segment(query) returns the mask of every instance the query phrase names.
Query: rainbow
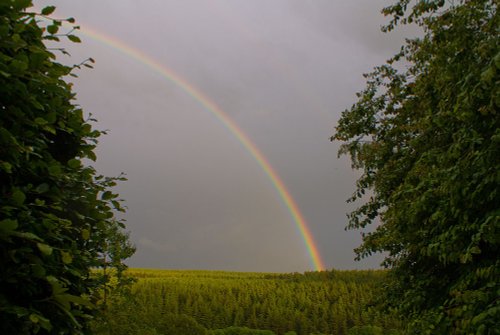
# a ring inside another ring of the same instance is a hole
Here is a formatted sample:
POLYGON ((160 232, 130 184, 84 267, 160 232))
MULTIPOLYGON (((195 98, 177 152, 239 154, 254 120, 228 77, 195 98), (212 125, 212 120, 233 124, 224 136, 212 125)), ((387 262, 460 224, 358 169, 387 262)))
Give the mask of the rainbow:
POLYGON ((89 27, 81 27, 80 30, 84 35, 115 49, 145 65, 184 91, 203 106, 207 110, 215 116, 239 141, 257 162, 271 181, 280 198, 288 210, 299 232, 302 237, 308 253, 310 257, 311 263, 315 270, 321 271, 326 269, 316 244, 304 218, 292 196, 279 176, 265 157, 239 126, 219 107, 212 101, 195 87, 179 76, 175 72, 141 51, 130 46, 115 38, 88 28, 89 27))

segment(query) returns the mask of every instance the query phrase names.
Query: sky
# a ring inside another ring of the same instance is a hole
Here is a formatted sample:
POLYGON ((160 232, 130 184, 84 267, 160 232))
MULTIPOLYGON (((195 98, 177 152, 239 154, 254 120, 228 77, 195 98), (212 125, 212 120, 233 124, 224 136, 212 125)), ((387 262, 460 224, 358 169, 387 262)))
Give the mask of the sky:
POLYGON ((291 212, 263 167, 231 129, 185 87, 191 88, 202 95, 236 125, 278 175, 300 212, 327 269, 363 269, 379 267, 382 258, 378 256, 355 263, 353 249, 361 243, 360 231, 346 231, 347 213, 356 207, 345 202, 354 191, 358 172, 352 171, 348 157, 337 158, 338 144, 329 141, 341 112, 356 102, 356 93, 365 87, 362 75, 397 52, 408 31, 403 29, 389 34, 382 33, 379 28, 388 21, 379 11, 391 0, 89 0, 84 1, 34 0, 35 6, 56 5, 55 17, 74 17, 83 30, 77 34, 82 40, 81 44, 61 43, 72 56, 58 58, 63 63, 76 64, 91 56, 96 62, 93 69, 77 70, 78 78, 73 80, 77 104, 98 119, 95 128, 110 131, 100 139, 95 166, 99 173, 109 176, 125 173, 129 180, 116 187, 128 208, 124 218, 137 252, 127 263, 130 267, 278 272, 299 272, 315 270, 309 250, 291 212), (136 51, 158 65, 155 69, 123 49, 136 51), (174 73, 184 86, 160 73, 160 67, 174 73), (114 41, 123 46, 121 50, 108 41, 114 41))

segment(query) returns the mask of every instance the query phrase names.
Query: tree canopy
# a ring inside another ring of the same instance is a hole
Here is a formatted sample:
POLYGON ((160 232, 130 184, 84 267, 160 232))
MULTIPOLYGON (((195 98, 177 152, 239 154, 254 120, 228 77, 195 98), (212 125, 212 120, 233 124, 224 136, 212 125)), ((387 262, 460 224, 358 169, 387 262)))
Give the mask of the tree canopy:
POLYGON ((363 229, 375 222, 376 228, 363 231, 363 243, 356 251, 359 257, 365 257, 375 252, 385 252, 384 266, 392 268, 392 281, 387 288, 387 302, 408 319, 408 333, 471 334, 498 334, 500 327, 500 263, 499 259, 500 229, 500 190, 500 119, 498 114, 500 103, 500 52, 498 2, 490 0, 475 0, 446 2, 442 0, 416 1, 400 0, 382 10, 392 18, 384 30, 389 31, 401 24, 417 24, 424 30, 421 37, 408 40, 395 56, 367 75, 367 87, 357 95, 358 101, 342 114, 331 140, 343 141, 339 154, 350 154, 353 167, 363 171, 351 200, 364 202, 349 217, 348 229, 363 229))
MULTIPOLYGON (((110 266, 123 270, 122 260, 132 254, 134 249, 128 241, 122 222, 114 214, 124 210, 118 195, 110 190, 123 177, 109 178, 98 175, 84 160, 91 161, 96 159, 94 152, 101 131, 93 129, 91 117, 86 117, 80 107, 74 103, 75 97, 71 84, 65 80, 82 66, 91 66, 92 58, 75 66, 66 66, 56 61, 56 52, 68 53, 63 49, 49 49, 45 42, 66 38, 74 42, 80 42, 70 28, 64 33, 63 21, 49 18, 55 7, 46 7, 39 13, 30 12, 31 0, 10 0, 0 2, 0 266, 2 273, 0 280, 0 334, 70 334, 83 333, 94 312, 98 289, 106 284, 106 278, 96 277, 91 269, 110 266)), ((65 21, 72 24, 75 20, 70 18, 65 21)))

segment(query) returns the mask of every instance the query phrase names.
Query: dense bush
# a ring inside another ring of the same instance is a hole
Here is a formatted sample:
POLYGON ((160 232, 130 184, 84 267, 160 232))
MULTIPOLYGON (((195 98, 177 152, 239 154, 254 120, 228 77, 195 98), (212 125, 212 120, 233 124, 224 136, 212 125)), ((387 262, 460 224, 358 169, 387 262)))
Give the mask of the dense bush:
MULTIPOLYGON (((0 1, 0 266, 2 273, 0 280, 0 334, 67 334, 86 332, 87 322, 95 312, 94 295, 97 289, 106 285, 106 278, 97 278, 91 273, 92 268, 113 266, 120 272, 125 268, 121 260, 134 252, 122 230, 123 224, 114 217, 114 210, 123 210, 115 194, 110 191, 117 179, 99 176, 93 168, 82 163, 84 159, 95 160, 94 149, 100 132, 92 128, 81 109, 73 103, 75 96, 65 78, 73 74, 75 68, 58 63, 54 54, 46 47, 45 42, 67 38, 75 43, 80 40, 70 32, 61 33, 62 22, 47 18, 55 10, 52 6, 44 8, 40 13, 28 12, 32 2, 28 0, 0 1)), ((87 64, 89 60, 75 67, 87 64)))

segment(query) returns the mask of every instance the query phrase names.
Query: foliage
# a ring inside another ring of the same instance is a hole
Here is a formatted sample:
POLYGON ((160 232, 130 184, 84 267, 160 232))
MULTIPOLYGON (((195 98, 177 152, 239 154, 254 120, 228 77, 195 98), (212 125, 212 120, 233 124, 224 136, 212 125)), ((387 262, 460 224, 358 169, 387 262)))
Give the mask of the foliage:
POLYGON ((423 30, 423 36, 408 41, 398 54, 368 75, 366 89, 359 93, 357 103, 343 113, 332 140, 345 141, 338 154, 350 154, 353 167, 364 171, 357 183, 357 190, 349 201, 360 199, 366 202, 351 214, 349 228, 362 229, 374 222, 381 222, 374 231, 364 233, 363 245, 356 250, 360 258, 376 252, 386 252, 385 266, 391 267, 392 283, 388 284, 387 301, 409 320, 408 333, 471 334, 499 334, 500 324, 500 262, 499 258, 500 228, 500 173, 500 119, 498 114, 500 103, 500 43, 498 5, 497 1, 479 0, 446 2, 442 0, 416 1, 400 0, 382 11, 393 18, 385 30, 393 30, 398 24, 417 23, 423 30), (370 190, 370 198, 364 195, 370 190))
POLYGON ((384 334, 382 328, 374 326, 357 326, 352 328, 348 330, 348 335, 382 335, 384 334))
POLYGON ((349 327, 365 325, 377 325, 384 329, 397 328, 397 324, 392 316, 382 314, 368 305, 377 294, 377 289, 386 273, 382 271, 332 271, 282 274, 262 273, 245 273, 214 271, 188 271, 131 269, 126 272, 138 280, 132 287, 132 293, 129 297, 111 301, 107 311, 106 322, 96 325, 95 334, 141 334, 141 329, 148 332, 155 331, 160 333, 162 321, 166 315, 181 316, 189 316, 205 329, 228 332, 240 328, 268 330, 280 335, 293 331, 296 335, 325 334, 347 334, 349 327))
POLYGON ((267 330, 260 330, 252 329, 245 327, 237 327, 233 326, 224 329, 214 330, 209 333, 211 335, 275 335, 275 333, 271 331, 267 330))
POLYGON ((166 314, 161 320, 161 324, 159 328, 161 334, 166 335, 177 335, 181 334, 186 335, 203 335, 207 334, 205 328, 198 324, 192 317, 186 315, 180 314, 182 315, 166 314))
MULTIPOLYGON (((39 13, 28 12, 33 3, 29 0, 0 1, 0 261, 0 334, 65 334, 86 332, 87 322, 96 311, 91 296, 104 283, 92 276, 91 269, 106 266, 121 268, 123 258, 130 256, 133 250, 122 230, 124 224, 115 218, 114 211, 123 211, 120 201, 110 190, 121 178, 108 178, 98 175, 92 167, 83 164, 83 160, 96 160, 94 149, 101 131, 92 129, 91 119, 85 120, 82 110, 73 103, 75 96, 65 78, 75 76, 74 69, 83 66, 91 67, 92 59, 71 67, 57 63, 53 50, 68 53, 63 49, 48 49, 45 43, 49 41, 56 42, 62 37, 78 43, 80 39, 70 31, 66 33, 59 32, 63 27, 63 21, 47 17, 55 10, 53 6, 46 7, 39 13)), ((73 23, 75 19, 70 18, 64 21, 73 23)))

